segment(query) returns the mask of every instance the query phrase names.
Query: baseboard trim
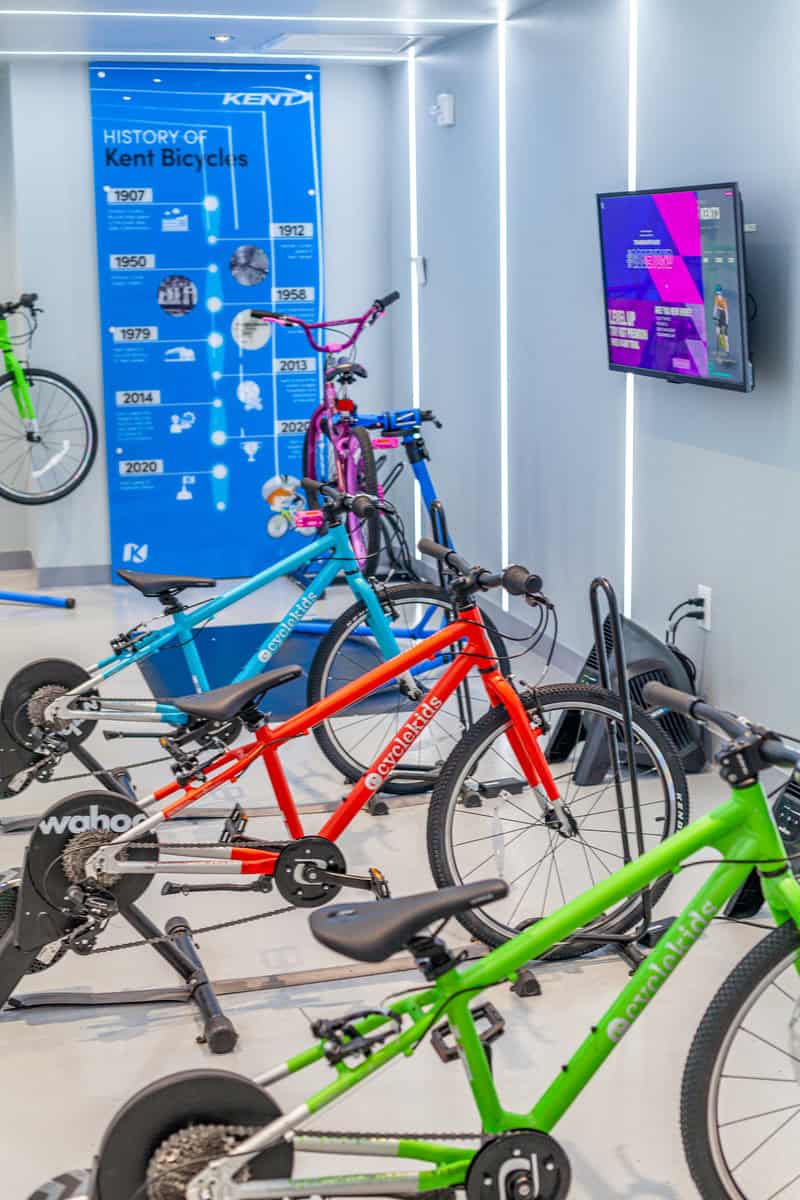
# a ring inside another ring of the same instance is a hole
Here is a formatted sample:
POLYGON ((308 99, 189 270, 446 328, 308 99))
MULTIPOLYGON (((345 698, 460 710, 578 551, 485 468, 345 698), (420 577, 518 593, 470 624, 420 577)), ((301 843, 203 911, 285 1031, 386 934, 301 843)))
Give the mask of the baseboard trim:
POLYGON ((30 550, 10 550, 6 551, 0 551, 0 571, 23 570, 31 570, 34 566, 32 554, 30 550))
POLYGON ((37 573, 37 582, 39 587, 54 587, 108 584, 111 580, 111 567, 105 563, 97 565, 81 565, 57 567, 39 567, 37 573))

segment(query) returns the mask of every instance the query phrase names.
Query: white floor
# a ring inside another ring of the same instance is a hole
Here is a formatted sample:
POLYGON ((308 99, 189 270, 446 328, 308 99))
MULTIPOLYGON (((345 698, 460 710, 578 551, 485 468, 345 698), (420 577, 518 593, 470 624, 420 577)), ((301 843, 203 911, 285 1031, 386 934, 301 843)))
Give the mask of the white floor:
MULTIPOLYGON (((142 1085, 170 1071, 211 1064, 253 1075, 308 1042, 307 1016, 373 1005, 390 992, 417 981, 409 974, 228 997, 223 1004, 242 1035, 235 1053, 217 1060, 194 1042, 199 1028, 190 1009, 182 1006, 54 1010, 0 1014, 0 1064, 3 1200, 23 1200, 39 1183, 65 1169, 88 1165, 103 1129, 118 1106, 142 1085)), ((640 1021, 557 1129, 573 1164, 573 1197, 688 1200, 697 1195, 685 1167, 678 1126, 678 1099, 683 1062, 695 1027, 718 984, 759 935, 757 930, 717 925, 657 1002, 657 1010, 640 1021)), ((627 971, 619 959, 605 957, 541 968, 542 998, 520 1000, 503 987, 490 997, 507 1019, 507 1034, 497 1043, 495 1062, 507 1106, 530 1106, 624 983, 627 971)), ((427 1044, 412 1060, 405 1060, 315 1123, 320 1128, 367 1130, 471 1130, 477 1126, 460 1066, 442 1066, 427 1044)), ((29 659, 54 655, 88 663, 101 656, 110 636, 153 610, 125 588, 75 588, 79 606, 72 612, 3 605, 0 611, 0 684, 29 659)), ((200 949, 212 976, 222 978, 332 965, 336 959, 311 939, 302 910, 287 916, 200 938, 200 949)), ((425 806, 400 808, 384 819, 362 814, 341 841, 351 870, 379 864, 398 895, 431 887, 424 840, 425 806)), ((166 985, 173 981, 167 968, 146 948, 82 959, 72 954, 51 971, 30 979, 26 991, 71 987, 99 990, 166 985)), ((143 899, 143 907, 160 922, 179 911, 197 925, 278 906, 272 898, 213 897, 162 898, 154 885, 143 899)), ((299 798, 338 798, 343 786, 310 737, 287 748, 284 761, 299 798)), ((33 786, 14 801, 3 801, 2 815, 40 811, 81 784, 33 786)), ((666 916, 700 885, 705 868, 697 868, 676 879, 661 906, 666 916)), ((690 779, 693 815, 706 810, 721 793, 716 774, 690 779)), ((0 837, 0 869, 21 863, 26 837, 5 834, 0 837)), ((96 734, 89 744, 106 763, 122 763, 131 753, 128 743, 104 743, 96 734)), ((299 1103, 310 1088, 305 1076, 274 1089, 283 1107, 299 1103)), ((246 785, 250 803, 270 800, 259 767, 251 771, 246 785)), ((315 1158, 300 1167, 316 1175, 342 1167, 342 1161, 315 1158)), ((250 825, 255 836, 282 836, 277 820, 264 818, 250 825)), ((146 768, 136 775, 141 788, 166 780, 161 768, 146 768)), ((277 616, 290 592, 272 591, 268 604, 277 616)), ((4 575, 3 587, 31 587, 28 577, 4 575)), ((126 940, 126 926, 114 923, 105 941, 126 940)), ((249 616, 264 615, 263 595, 256 608, 251 601, 249 616)), ((345 601, 335 592, 329 602, 335 611, 345 601)), ((452 940, 464 939, 455 926, 452 940)))

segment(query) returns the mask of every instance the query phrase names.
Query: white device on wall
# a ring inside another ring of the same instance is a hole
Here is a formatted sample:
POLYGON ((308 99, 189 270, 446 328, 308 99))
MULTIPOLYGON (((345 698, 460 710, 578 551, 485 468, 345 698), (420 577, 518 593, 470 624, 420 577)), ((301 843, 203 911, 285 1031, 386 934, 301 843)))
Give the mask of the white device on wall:
POLYGON ((453 94, 449 93, 441 93, 436 96, 435 104, 429 110, 431 116, 435 119, 437 124, 442 127, 451 127, 455 125, 455 98, 453 94))

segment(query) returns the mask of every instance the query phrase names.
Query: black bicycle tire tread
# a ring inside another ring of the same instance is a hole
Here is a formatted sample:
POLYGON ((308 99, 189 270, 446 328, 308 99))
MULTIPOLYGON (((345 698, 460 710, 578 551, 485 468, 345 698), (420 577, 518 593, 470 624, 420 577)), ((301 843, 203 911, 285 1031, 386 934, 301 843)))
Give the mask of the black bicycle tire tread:
MULTIPOLYGON (((54 494, 41 497, 23 497, 7 490, 0 480, 0 496, 10 502, 26 506, 40 506, 66 498, 85 480, 91 470, 97 454, 99 437, 97 421, 94 412, 85 395, 71 380, 61 374, 42 368, 25 368, 25 374, 29 376, 38 376, 55 381, 66 386, 75 398, 79 406, 84 410, 91 433, 91 443, 88 455, 79 473, 70 481, 68 485, 54 494)), ((13 381, 13 374, 8 372, 0 375, 0 390, 8 383, 13 381)))
MULTIPOLYGON (((363 602, 355 600, 332 624, 320 642, 310 667, 307 690, 307 701, 309 706, 322 696, 322 683, 327 657, 338 642, 342 634, 356 618, 356 612, 365 613, 363 602)), ((350 782, 357 782, 363 772, 356 772, 348 760, 340 755, 337 747, 328 734, 324 722, 314 728, 313 734, 322 752, 331 764, 350 782)), ((422 596, 426 599, 449 599, 446 590, 433 583, 411 583, 388 585, 386 592, 399 600, 422 596)), ((510 672, 510 665, 505 644, 492 619, 483 613, 489 638, 493 645, 503 674, 507 676, 510 672)), ((400 784, 389 782, 382 787, 382 792, 398 795, 414 794, 423 790, 418 783, 400 784)))
MULTIPOLYGON (((462 760, 469 757, 484 739, 488 730, 503 724, 503 710, 491 709, 465 735, 449 757, 434 787, 428 812, 427 843, 430 866, 437 887, 445 887, 459 882, 451 877, 444 848, 445 825, 450 789, 462 768, 462 760)), ((663 754, 670 775, 676 785, 675 831, 685 827, 689 818, 688 788, 685 775, 676 750, 667 732, 635 705, 632 713, 635 724, 644 726, 663 754)), ((477 910, 470 910, 456 918, 468 932, 492 948, 504 944, 508 939, 501 936, 482 921, 477 910)), ((536 691, 552 696, 559 694, 609 703, 609 694, 595 686, 575 683, 547 685, 536 691)), ((548 961, 559 961, 581 957, 596 950, 597 942, 576 942, 554 947, 541 957, 548 961)), ((639 918, 639 907, 634 907, 628 916, 609 925, 607 932, 623 933, 634 926, 639 918)), ((654 882, 651 888, 652 904, 659 900, 671 882, 671 876, 667 875, 654 882)), ((536 700, 531 696, 523 700, 528 710, 535 706, 536 700)), ((619 710, 619 703, 612 697, 613 705, 619 710)))
MULTIPOLYGON (((355 426, 350 430, 359 445, 361 452, 362 467, 364 475, 364 490, 368 495, 378 496, 377 467, 371 438, 366 428, 359 426, 355 426)), ((362 568, 364 574, 369 577, 375 574, 378 567, 381 544, 381 527, 379 513, 375 512, 362 522, 362 528, 365 532, 366 558, 362 568)))
POLYGON ((707 1008, 695 1033, 685 1064, 681 1089, 680 1124, 684 1151, 691 1175, 703 1200, 735 1200, 722 1184, 713 1161, 708 1126, 708 1100, 717 1056, 730 1026, 755 988, 765 976, 795 949, 800 949, 800 935, 793 921, 789 920, 760 939, 732 970, 720 986, 707 1008))

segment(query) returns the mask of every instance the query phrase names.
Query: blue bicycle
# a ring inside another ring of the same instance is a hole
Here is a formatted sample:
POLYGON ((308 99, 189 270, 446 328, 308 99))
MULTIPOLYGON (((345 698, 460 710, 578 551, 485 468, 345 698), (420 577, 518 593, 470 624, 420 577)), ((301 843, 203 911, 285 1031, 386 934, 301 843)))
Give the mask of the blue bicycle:
MULTIPOLYGON (((100 695, 100 686, 122 672, 172 647, 182 656, 196 692, 210 690, 208 674, 196 633, 220 612, 283 576, 294 575, 311 561, 323 560, 320 568, 282 619, 274 626, 229 682, 240 682, 263 672, 292 634, 324 635, 311 664, 309 680, 339 678, 344 670, 361 672, 377 657, 382 661, 397 655, 410 642, 430 635, 450 619, 453 609, 448 591, 425 583, 394 585, 370 584, 359 567, 346 528, 351 516, 363 521, 388 503, 365 495, 347 496, 328 486, 321 487, 323 532, 318 539, 230 590, 204 602, 187 606, 181 597, 185 590, 214 587, 216 580, 185 575, 150 574, 121 570, 119 576, 144 596, 161 602, 164 625, 154 630, 144 622, 112 639, 112 653, 88 668, 63 659, 35 660, 11 678, 0 705, 0 718, 16 744, 28 753, 28 762, 9 779, 0 779, 0 794, 17 794, 35 779, 47 782, 58 759, 83 742, 100 722, 159 723, 153 736, 188 725, 187 734, 193 734, 191 718, 172 704, 154 699, 117 699, 100 695), (308 620, 308 614, 341 571, 357 603, 343 615, 358 613, 358 621, 348 620, 348 638, 330 641, 331 622, 308 620)), ((382 690, 372 704, 381 715, 382 733, 388 732, 394 719, 400 723, 450 659, 430 660, 382 690)), ((358 778, 367 769, 372 738, 366 735, 348 754, 346 776, 358 778)), ((419 779, 432 784, 427 775, 411 770, 411 778, 398 780, 386 789, 397 792, 420 791, 419 779)), ((460 723, 471 723, 474 707, 463 694, 457 700, 460 723)), ((505 646, 492 622, 486 621, 500 661, 507 665, 505 646)), ((450 720, 441 736, 452 741, 450 720)), ((343 771, 339 754, 330 759, 343 771)))

